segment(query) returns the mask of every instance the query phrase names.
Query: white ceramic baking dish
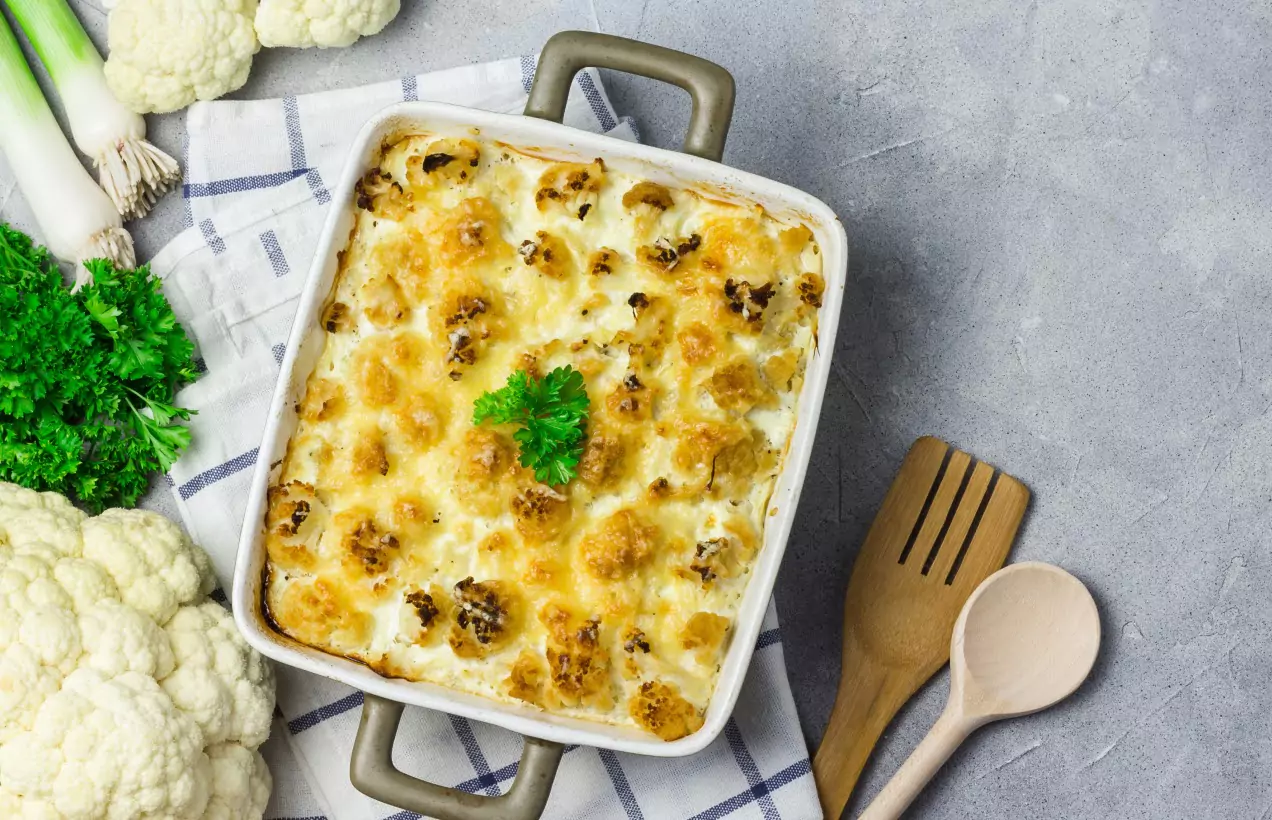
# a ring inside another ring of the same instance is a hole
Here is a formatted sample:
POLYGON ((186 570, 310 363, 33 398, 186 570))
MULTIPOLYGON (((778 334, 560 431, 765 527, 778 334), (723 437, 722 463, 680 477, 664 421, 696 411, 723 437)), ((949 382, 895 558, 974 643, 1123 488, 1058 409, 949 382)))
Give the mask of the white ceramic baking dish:
POLYGON ((375 116, 359 133, 341 178, 300 301, 255 470, 232 590, 235 619, 249 642, 263 654, 279 662, 355 686, 368 694, 352 769, 355 785, 383 800, 430 815, 446 817, 538 817, 559 760, 561 744, 577 744, 655 756, 683 756, 699 751, 719 734, 734 707, 748 667, 797 508, 829 374, 848 262, 846 234, 836 215, 819 200, 788 186, 719 163, 733 107, 733 79, 720 67, 690 55, 624 39, 583 32, 563 32, 545 44, 525 116, 505 115, 426 101, 396 105, 375 116), (446 135, 465 135, 475 128, 485 137, 560 159, 585 161, 601 156, 609 167, 666 184, 710 191, 729 199, 760 204, 775 216, 798 219, 812 229, 821 250, 826 288, 820 313, 817 352, 809 364, 798 406, 797 424, 770 505, 764 541, 738 613, 733 636, 700 731, 669 743, 638 730, 552 715, 527 706, 495 701, 434 685, 382 677, 364 665, 305 646, 274 630, 262 609, 266 489, 277 479, 288 441, 298 421, 294 410, 324 344, 317 319, 338 271, 337 255, 345 247, 354 221, 354 184, 377 160, 380 144, 387 138, 417 130, 446 135), (506 798, 480 798, 423 783, 394 770, 388 756, 403 704, 426 707, 505 727, 529 738, 518 779, 506 798), (572 129, 559 123, 573 76, 587 65, 614 68, 675 83, 689 91, 695 104, 684 154, 572 129))

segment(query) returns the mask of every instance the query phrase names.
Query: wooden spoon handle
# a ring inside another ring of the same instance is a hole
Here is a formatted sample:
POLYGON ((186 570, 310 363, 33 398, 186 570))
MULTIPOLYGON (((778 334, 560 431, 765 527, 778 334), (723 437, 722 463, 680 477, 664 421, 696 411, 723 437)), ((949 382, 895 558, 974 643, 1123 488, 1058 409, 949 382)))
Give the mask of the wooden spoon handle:
POLYGON ((957 708, 947 707, 924 739, 862 814, 858 820, 896 820, 908 807, 940 768, 977 725, 963 716, 957 708))
POLYGON ((896 713, 917 688, 912 675, 901 675, 880 665, 856 648, 856 642, 850 637, 845 640, 843 669, 835 703, 826 729, 813 761, 812 768, 826 820, 836 820, 840 817, 878 739, 896 713))

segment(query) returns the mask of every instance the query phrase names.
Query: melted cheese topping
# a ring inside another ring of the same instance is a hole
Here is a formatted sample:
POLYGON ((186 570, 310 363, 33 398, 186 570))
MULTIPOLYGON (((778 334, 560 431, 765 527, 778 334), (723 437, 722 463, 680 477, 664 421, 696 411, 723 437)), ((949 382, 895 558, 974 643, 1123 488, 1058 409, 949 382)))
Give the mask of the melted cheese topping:
POLYGON ((383 675, 435 683, 500 700, 520 700, 563 715, 638 726, 670 741, 700 728, 752 563, 763 542, 767 504, 789 443, 806 362, 814 348, 822 285, 819 252, 806 226, 781 223, 763 211, 607 171, 603 163, 552 162, 497 143, 417 134, 385 146, 380 164, 357 187, 357 220, 321 323, 325 338, 267 514, 268 609, 278 628, 307 645, 364 662, 383 675), (518 464, 512 426, 472 425, 472 402, 522 368, 537 375, 567 363, 584 375, 591 404, 587 444, 575 481, 547 488, 518 464))

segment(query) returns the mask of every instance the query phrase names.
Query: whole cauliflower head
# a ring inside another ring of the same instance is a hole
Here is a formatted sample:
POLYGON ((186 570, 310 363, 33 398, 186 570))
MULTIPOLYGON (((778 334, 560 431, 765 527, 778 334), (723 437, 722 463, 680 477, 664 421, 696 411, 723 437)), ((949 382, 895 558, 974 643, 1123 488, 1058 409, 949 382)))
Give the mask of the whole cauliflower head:
POLYGON ((258 0, 117 0, 109 19, 108 32, 109 55, 105 67, 106 80, 117 98, 127 107, 139 113, 164 113, 184 108, 197 100, 211 100, 243 87, 248 77, 253 57, 260 47, 252 24, 258 0))
POLYGON ((379 33, 400 11, 400 0, 261 0, 255 23, 256 33, 262 45, 269 47, 342 47, 350 45, 360 37, 379 33))
POLYGON ((261 820, 270 789, 270 775, 255 748, 267 738, 274 704, 274 680, 271 668, 237 633, 231 615, 206 597, 214 582, 207 557, 171 521, 150 512, 111 510, 91 519, 55 494, 37 494, 0 482, 0 818, 26 820, 261 820))

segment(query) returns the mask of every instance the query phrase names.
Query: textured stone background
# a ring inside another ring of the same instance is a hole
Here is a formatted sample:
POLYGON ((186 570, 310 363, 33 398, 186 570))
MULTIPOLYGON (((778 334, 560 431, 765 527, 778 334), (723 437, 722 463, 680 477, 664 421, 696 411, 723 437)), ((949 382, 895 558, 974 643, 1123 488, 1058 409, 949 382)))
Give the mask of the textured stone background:
MULTIPOLYGON (((1106 639, 1096 673, 1076 697, 1047 713, 983 730, 944 769, 910 814, 936 818, 1264 818, 1272 808, 1272 635, 1269 616, 1272 478, 1272 173, 1267 166, 1272 118, 1272 12, 1265 0, 1199 3, 1182 0, 909 0, 644 0, 406 0, 404 13, 383 35, 343 51, 262 52, 242 98, 299 93, 534 51, 556 29, 597 28, 699 53, 731 69, 740 91, 726 162, 809 191, 832 205, 846 224, 853 255, 834 368, 813 463, 777 590, 791 680, 809 743, 819 740, 837 682, 842 593, 858 545, 907 446, 920 434, 937 434, 1024 479, 1035 498, 1013 557, 1058 562, 1088 582, 1100 605, 1106 639)), ((648 81, 609 74, 607 84, 620 113, 633 115, 654 144, 675 147, 687 118, 687 98, 648 81)), ((878 789, 935 719, 948 690, 944 672, 906 709, 879 746, 853 807, 878 789)), ((180 229, 181 205, 171 197, 135 233, 145 257, 180 229)), ((152 119, 155 141, 179 151, 184 122, 179 115, 152 119)), ((89 0, 73 0, 98 38, 105 19, 89 0)))

